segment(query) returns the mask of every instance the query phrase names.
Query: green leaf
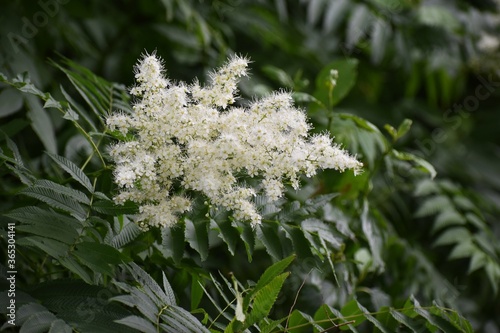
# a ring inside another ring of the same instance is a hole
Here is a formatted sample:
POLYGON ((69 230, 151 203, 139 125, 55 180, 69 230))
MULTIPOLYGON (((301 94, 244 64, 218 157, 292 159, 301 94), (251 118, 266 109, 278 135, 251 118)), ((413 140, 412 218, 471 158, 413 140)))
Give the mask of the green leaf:
POLYGON ((31 122, 31 126, 42 142, 46 150, 52 153, 57 154, 57 146, 55 134, 55 130, 52 124, 52 122, 47 112, 43 108, 40 102, 35 97, 31 96, 26 96, 26 100, 29 106, 29 110, 27 115, 31 122))
POLYGON ((444 332, 448 332, 453 333, 457 332, 458 333, 460 332, 457 328, 446 320, 442 318, 436 316, 428 312, 428 311, 421 307, 417 300, 412 296, 411 298, 415 306, 413 310, 421 316, 425 318, 428 322, 438 328, 444 332))
POLYGON ((24 322, 20 331, 20 332, 25 333, 43 333, 48 331, 53 321, 57 320, 57 317, 52 313, 48 311, 39 312, 32 315, 24 322))
POLYGON ((314 103, 316 104, 324 107, 322 103, 315 97, 307 93, 301 92, 293 92, 292 95, 293 98, 296 103, 314 103))
POLYGON ((344 99, 353 87, 357 79, 357 73, 358 59, 340 59, 332 62, 325 66, 318 75, 316 79, 316 89, 314 97, 322 103, 330 108, 334 106, 344 99), (331 70, 338 70, 338 78, 334 87, 332 84, 331 70))
POLYGON ((303 333, 310 332, 309 325, 306 325, 315 321, 314 320, 310 315, 309 317, 309 315, 298 310, 294 310, 289 317, 287 323, 287 328, 286 332, 293 333, 303 333))
POLYGON ((59 184, 49 180, 41 179, 43 180, 38 180, 34 183, 33 187, 37 187, 49 189, 54 191, 62 195, 66 196, 86 205, 90 205, 90 199, 82 192, 59 184))
POLYGON ((396 138, 398 139, 404 136, 410 129, 412 124, 412 120, 408 119, 404 119, 404 120, 399 126, 397 130, 397 134, 396 138))
POLYGON ((358 306, 358 302, 354 299, 345 304, 340 311, 344 318, 350 321, 354 321, 351 323, 354 327, 359 325, 366 320, 366 318, 363 312, 358 306))
POLYGON ((40 223, 24 225, 20 225, 16 227, 17 230, 35 235, 52 239, 68 244, 73 244, 79 236, 77 230, 70 226, 63 224, 56 220, 47 220, 43 223, 40 223))
POLYGON ((15 89, 11 88, 6 88, 1 91, 0 96, 0 118, 6 117, 19 111, 23 105, 23 98, 21 93, 15 89))
POLYGON ((453 209, 443 209, 437 216, 435 220, 433 225, 432 232, 434 233, 439 230, 453 225, 465 225, 466 221, 464 217, 455 210, 453 209))
POLYGON ((67 269, 75 274, 81 278, 84 282, 88 284, 92 284, 94 282, 93 281, 89 273, 76 261, 77 260, 72 257, 68 256, 64 257, 59 257, 58 259, 60 264, 67 268, 67 269))
POLYGON ((369 209, 369 205, 368 201, 364 201, 363 210, 361 217, 362 226, 363 232, 367 239, 373 258, 373 262, 376 268, 383 270, 385 265, 385 263, 382 257, 383 250, 384 244, 383 237, 379 228, 374 218, 370 214, 369 209))
MULTIPOLYGON (((176 319, 182 326, 184 332, 191 333, 210 333, 210 331, 199 322, 197 318, 184 309, 178 306, 173 306, 168 308, 164 315, 168 315, 170 319, 176 319)), ((172 333, 176 333, 175 331, 172 333)))
POLYGON ((115 322, 135 329, 141 331, 139 332, 152 333, 157 333, 157 330, 155 326, 145 319, 141 317, 133 315, 117 320, 115 320, 115 322))
POLYGON ((124 247, 126 245, 131 242, 139 236, 142 232, 142 230, 134 223, 130 222, 124 226, 120 232, 111 239, 111 245, 115 248, 119 249, 124 247))
POLYGON ((439 212, 446 210, 454 210, 451 200, 447 196, 443 195, 436 195, 427 198, 418 209, 415 214, 415 217, 419 218, 433 215, 439 212))
POLYGON ((367 320, 369 321, 377 328, 382 332, 386 333, 390 333, 387 328, 386 328, 374 317, 371 314, 365 307, 356 300, 358 308, 361 310, 367 320))
POLYGON ((357 4, 354 9, 349 19, 348 26, 346 30, 346 43, 348 48, 354 47, 358 41, 362 40, 367 37, 367 31, 369 28, 373 21, 373 16, 366 6, 362 4, 357 4))
POLYGON ((275 223, 268 222, 270 223, 264 223, 258 226, 257 233, 257 238, 264 244, 266 251, 275 259, 280 261, 283 257, 283 252, 280 239, 278 235, 279 226, 275 223))
POLYGON ((262 70, 266 75, 280 84, 280 86, 283 86, 291 88, 295 85, 294 84, 293 79, 283 70, 277 67, 269 65, 262 67, 262 70))
POLYGON ((60 209, 69 213, 74 217, 83 222, 86 218, 86 213, 82 206, 75 200, 59 193, 53 189, 49 188, 41 187, 28 187, 20 192, 20 193, 34 198, 44 202, 53 208, 60 209))
MULTIPOLYGON (((163 280, 163 288, 165 291, 165 302, 170 305, 174 305, 176 304, 175 299, 174 290, 173 292, 172 288, 168 282, 167 277, 166 278, 165 273, 162 272, 163 280)), ((162 297, 163 299, 163 294, 162 297)))
POLYGON ((467 240, 471 240, 471 235, 470 233, 466 228, 462 227, 456 227, 445 230, 439 237, 438 237, 434 243, 434 246, 447 245, 453 244, 467 240))
POLYGON ((23 324, 32 316, 38 313, 46 312, 47 308, 42 305, 38 303, 30 303, 20 306, 17 310, 16 317, 16 321, 22 325, 23 324))
POLYGON ((192 279, 191 288, 191 311, 197 309, 200 303, 204 293, 204 290, 202 286, 202 280, 195 274, 191 274, 192 279))
POLYGON ((180 263, 181 260, 184 254, 185 246, 185 230, 184 232, 185 224, 183 223, 179 223, 173 227, 167 228, 162 228, 162 246, 166 253, 166 257, 171 256, 175 263, 180 263))
POLYGON ((417 18, 421 23, 432 26, 439 26, 447 29, 451 31, 455 31, 461 28, 461 24, 452 11, 450 11, 447 7, 435 5, 427 5, 419 7, 417 18))
POLYGON ((255 287, 250 294, 252 295, 259 291, 268 284, 280 274, 294 261, 296 257, 294 254, 288 257, 275 263, 266 269, 259 279, 255 287))
POLYGON ((413 154, 406 152, 400 152, 396 150, 393 149, 391 153, 398 159, 405 161, 410 161, 416 163, 420 169, 430 174, 432 180, 437 174, 437 173, 435 169, 430 163, 423 159, 413 154))
POLYGON ((351 3, 349 0, 337 0, 335 1, 328 2, 326 12, 324 18, 323 25, 323 29, 325 33, 329 33, 333 31, 336 27, 342 23, 344 19, 347 15, 348 10, 350 9, 351 3))
POLYGON ((125 257, 116 249, 108 245, 92 242, 83 242, 77 244, 74 251, 71 253, 76 257, 85 265, 97 272, 111 276, 114 274, 114 270, 112 266, 120 264, 124 261, 125 257))
POLYGON ((283 273, 274 278, 271 282, 268 283, 256 293, 253 299, 253 307, 245 323, 247 327, 261 320, 267 316, 271 310, 275 302, 285 280, 288 277, 289 273, 283 273))
POLYGON ((395 128, 388 124, 385 124, 384 127, 384 129, 388 132, 394 142, 395 141, 397 140, 397 130, 395 128))
POLYGON ((110 200, 98 200, 92 204, 91 208, 97 212, 108 215, 113 215, 113 216, 117 215, 134 214, 138 213, 138 206, 136 203, 129 201, 126 202, 122 205, 116 204, 110 200))
POLYGON ((422 328, 422 327, 415 319, 408 317, 401 313, 391 308, 390 311, 391 316, 400 323, 406 327, 407 327, 416 333, 420 333, 422 328))
POLYGON ((381 18, 373 20, 372 30, 370 42, 371 50, 371 60, 376 64, 380 63, 383 59, 387 48, 387 43, 388 43, 392 33, 390 24, 381 18))
POLYGON ((57 155, 47 152, 47 155, 63 169, 71 175, 71 177, 82 185, 91 193, 93 193, 94 189, 92 184, 90 180, 82 170, 78 166, 68 159, 62 156, 57 155))
POLYGON ((185 236, 187 241, 193 249, 197 251, 200 255, 202 261, 206 260, 208 256, 209 249, 208 236, 208 224, 206 220, 196 219, 194 222, 189 219, 185 219, 186 226, 185 231, 185 236))
POLYGON ((48 333, 72 333, 72 328, 62 320, 61 319, 57 319, 51 323, 48 333))
POLYGON ((246 222, 237 222, 237 228, 244 243, 247 254, 248 261, 251 262, 252 260, 252 255, 254 250, 255 244, 255 233, 254 229, 251 224, 250 224, 246 222))
POLYGON ((21 245, 21 241, 24 243, 37 247, 49 255, 57 259, 61 257, 67 256, 69 250, 69 246, 59 241, 38 236, 29 236, 18 240, 18 244, 21 245))
POLYGON ((296 252, 298 259, 302 259, 314 257, 311 251, 311 245, 307 238, 305 237, 303 232, 300 227, 284 225, 283 226, 290 238, 291 238, 294 250, 296 252))
POLYGON ((343 243, 341 239, 336 235, 335 230, 332 225, 326 223, 318 219, 314 218, 309 218, 302 221, 300 225, 304 233, 305 238, 308 239, 311 244, 314 244, 314 241, 309 234, 316 235, 320 240, 321 246, 324 246, 324 242, 327 242, 332 248, 337 250, 340 249, 343 243))
POLYGON ((222 221, 212 219, 212 223, 214 222, 217 227, 216 230, 219 231, 219 237, 226 243, 231 254, 234 255, 236 250, 237 242, 240 237, 239 233, 236 228, 232 225, 230 220, 226 219, 222 221))

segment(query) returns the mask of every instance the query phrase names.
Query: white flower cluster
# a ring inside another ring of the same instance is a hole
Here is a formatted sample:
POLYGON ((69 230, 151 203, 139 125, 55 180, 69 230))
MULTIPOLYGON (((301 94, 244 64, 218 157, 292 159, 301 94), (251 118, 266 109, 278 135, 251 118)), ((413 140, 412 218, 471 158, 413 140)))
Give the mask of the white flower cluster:
POLYGON ((249 221, 254 225, 261 223, 261 217, 251 199, 258 193, 266 194, 273 201, 281 197, 285 190, 284 182, 289 182, 294 189, 299 188, 299 175, 313 176, 319 168, 331 168, 341 171, 352 168, 357 173, 363 165, 333 143, 329 135, 316 135, 308 138, 309 125, 304 113, 292 105, 292 98, 289 93, 279 92, 254 102, 247 108, 233 106, 239 78, 247 75, 248 59, 234 56, 227 64, 211 75, 209 85, 203 88, 197 81, 191 85, 170 82, 165 78, 162 63, 155 55, 145 55, 136 66, 135 78, 138 84, 130 91, 137 99, 132 114, 117 113, 107 119, 108 127, 134 139, 113 145, 111 155, 116 164, 115 179, 121 190, 114 200, 119 204, 131 199, 140 205, 139 225, 144 228, 152 226, 172 226, 178 221, 178 215, 190 210, 190 200, 181 194, 187 190, 200 192, 212 203, 232 211, 235 219, 249 221), (245 186, 241 180, 243 176, 255 178, 259 185, 252 187, 245 186))

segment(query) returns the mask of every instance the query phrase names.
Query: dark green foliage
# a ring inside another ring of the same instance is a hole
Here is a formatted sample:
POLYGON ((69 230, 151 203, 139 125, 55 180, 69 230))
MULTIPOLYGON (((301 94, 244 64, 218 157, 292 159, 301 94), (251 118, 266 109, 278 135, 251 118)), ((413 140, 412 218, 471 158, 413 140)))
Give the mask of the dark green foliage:
MULTIPOLYGON (((1 326, 7 332, 409 332, 494 332, 499 330, 500 285, 498 135, 499 70, 498 5, 492 1, 440 1, 372 0, 254 1, 248 0, 119 2, 20 1, 2 5, 0 54, 0 245, 8 249, 9 223, 15 223, 16 257, 16 327, 1 326), (132 220, 139 210, 135 204, 114 205, 115 190, 107 147, 117 140, 131 139, 106 128, 105 117, 115 111, 132 112, 127 88, 133 84, 132 66, 143 52, 157 52, 165 61, 169 78, 191 82, 195 75, 205 82, 208 72, 234 53, 250 56, 252 77, 239 85, 243 97, 261 96, 280 88, 292 91, 295 102, 307 112, 317 133, 331 131, 336 141, 364 162, 363 175, 322 170, 314 179, 301 178, 302 188, 274 204, 261 197, 254 198, 264 220, 258 228, 231 219, 231 214, 195 197, 193 209, 172 229, 142 231, 132 220)), ((1 314, 7 314, 8 289, 7 251, 2 252, 0 269, 1 314)))

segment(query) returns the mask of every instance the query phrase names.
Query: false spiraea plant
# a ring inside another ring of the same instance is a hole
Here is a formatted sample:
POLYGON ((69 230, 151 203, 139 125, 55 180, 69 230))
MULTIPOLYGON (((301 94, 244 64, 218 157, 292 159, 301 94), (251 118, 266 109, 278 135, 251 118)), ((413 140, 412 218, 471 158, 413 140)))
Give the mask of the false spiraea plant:
POLYGON ((247 75, 248 60, 237 56, 233 57, 222 67, 210 75, 210 85, 203 87, 196 81, 192 84, 170 82, 165 76, 161 60, 154 54, 144 56, 135 67, 137 85, 129 91, 136 99, 132 113, 116 113, 107 118, 107 124, 111 130, 122 136, 123 141, 111 147, 111 155, 116 164, 115 179, 121 190, 115 198, 116 203, 123 203, 128 200, 138 203, 140 207, 140 214, 137 219, 138 224, 145 229, 151 226, 172 226, 178 221, 178 215, 189 210, 191 205, 189 194, 191 190, 200 193, 211 203, 232 211, 235 220, 250 221, 254 226, 261 223, 262 218, 251 199, 258 194, 263 194, 271 201, 275 201, 283 195, 286 183, 298 190, 300 175, 313 176, 318 169, 332 168, 341 171, 352 168, 356 174, 361 170, 362 164, 334 143, 328 134, 308 135, 310 127, 304 113, 293 105, 291 94, 283 91, 277 92, 253 102, 246 108, 235 104, 238 79, 247 75), (245 184, 245 179, 252 179, 252 186, 245 184))

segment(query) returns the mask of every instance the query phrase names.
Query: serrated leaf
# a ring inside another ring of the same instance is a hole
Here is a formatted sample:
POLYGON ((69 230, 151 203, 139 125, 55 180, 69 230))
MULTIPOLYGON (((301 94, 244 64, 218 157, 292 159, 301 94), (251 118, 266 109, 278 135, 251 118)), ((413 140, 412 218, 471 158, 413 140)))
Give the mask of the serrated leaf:
POLYGON ((253 290, 250 294, 254 294, 260 290, 274 279, 280 274, 294 261, 296 257, 294 254, 288 257, 275 263, 266 269, 259 279, 256 285, 253 290))
POLYGON ((82 192, 78 190, 73 189, 45 179, 35 181, 33 187, 39 187, 48 189, 56 192, 62 195, 66 196, 86 205, 90 205, 90 199, 82 192))
POLYGON ((199 322, 197 318, 184 309, 178 306, 174 306, 166 310, 168 314, 172 314, 172 318, 176 318, 184 327, 188 328, 187 332, 192 333, 210 333, 210 331, 199 322))
POLYGON ((487 262, 487 256, 482 252, 478 251, 473 253, 469 264, 468 273, 469 274, 485 266, 487 262))
POLYGON ((372 30, 370 42, 371 50, 371 59, 375 64, 379 64, 383 60, 385 53, 387 49, 387 44, 391 35, 391 27, 383 18, 379 18, 373 21, 372 30))
POLYGON ((77 230, 65 224, 63 224, 56 220, 47 220, 41 223, 22 225, 17 226, 16 229, 20 231, 39 236, 52 239, 68 244, 73 244, 79 236, 77 230))
POLYGON ((434 246, 454 244, 458 242, 463 242, 471 239, 471 235, 469 231, 465 228, 461 227, 456 227, 445 230, 439 237, 438 237, 434 243, 434 246))
POLYGON ((162 273, 164 290, 167 304, 171 305, 175 305, 176 303, 175 295, 163 271, 162 273))
MULTIPOLYGON (((43 237, 36 236, 22 237, 22 241, 37 247, 49 255, 57 259, 58 258, 66 256, 69 250, 69 246, 61 242, 43 237)), ((19 246, 21 240, 18 240, 19 246)))
POLYGON ((361 4, 357 4, 352 13, 350 17, 348 22, 348 26, 346 30, 346 43, 348 48, 352 48, 362 39, 366 38, 368 28, 373 21, 373 16, 369 10, 365 5, 361 4))
POLYGON ((192 281, 191 284, 191 303, 190 301, 191 307, 191 311, 193 311, 198 308, 204 293, 203 285, 202 284, 202 280, 195 274, 191 274, 192 281))
POLYGON ((301 221, 301 227, 304 232, 305 237, 312 241, 308 238, 307 233, 315 235, 322 240, 327 242, 335 249, 339 249, 342 245, 342 241, 335 233, 335 231, 332 226, 318 219, 314 218, 309 218, 301 221))
POLYGON ((354 322, 350 323, 354 326, 358 326, 359 325, 366 320, 366 318, 363 313, 361 309, 359 309, 357 301, 353 299, 346 303, 342 308, 340 312, 344 318, 354 322))
POLYGON ((29 106, 29 110, 27 115, 31 122, 31 126, 42 142, 46 150, 52 153, 57 153, 57 145, 55 135, 55 130, 51 120, 46 111, 42 107, 41 103, 35 97, 31 96, 26 96, 26 99, 29 106))
POLYGON ((51 323, 48 333, 72 333, 73 331, 71 327, 65 322, 61 319, 57 319, 51 323))
POLYGON ((86 213, 82 206, 75 200, 69 197, 63 195, 59 193, 52 189, 41 187, 30 187, 21 191, 20 193, 34 198, 46 203, 51 207, 65 211, 69 213, 74 217, 81 221, 86 220, 86 213))
POLYGON ((66 111, 63 116, 64 119, 76 122, 77 121, 79 120, 79 115, 69 107, 66 111))
POLYGON ((117 215, 134 214, 138 213, 138 206, 135 202, 128 201, 121 205, 117 204, 110 200, 98 200, 92 204, 91 208, 97 212, 108 215, 113 215, 113 216, 117 215))
POLYGON ((93 281, 89 273, 79 264, 73 257, 67 256, 65 257, 59 257, 58 259, 60 264, 67 268, 67 269, 75 274, 81 278, 84 282, 88 284, 92 284, 94 282, 93 281))
POLYGON ((16 317, 16 321, 20 324, 22 325, 28 318, 37 313, 39 313, 47 311, 47 308, 42 305, 38 303, 29 303, 19 307, 17 310, 16 317))
POLYGON ((141 317, 133 315, 117 320, 115 320, 115 322, 138 330, 141 332, 148 333, 157 333, 157 330, 155 326, 148 321, 141 317))
POLYGON ((311 316, 298 310, 294 310, 291 314, 287 320, 286 332, 293 333, 300 333, 311 332, 307 324, 312 324, 315 320, 311 316))
POLYGON ((1 91, 0 96, 0 118, 6 117, 10 115, 15 113, 20 110, 23 104, 23 99, 22 94, 15 89, 11 88, 6 88, 1 91))
POLYGON ((406 152, 400 152, 396 150, 393 149, 392 152, 393 156, 401 160, 406 161, 410 161, 418 165, 419 169, 426 172, 430 174, 431 179, 434 179, 437 174, 437 173, 434 167, 427 161, 413 154, 406 152))
POLYGON ((162 246, 166 253, 166 255, 172 257, 175 263, 180 263, 181 260, 184 254, 185 246, 185 234, 184 230, 185 226, 183 222, 173 227, 167 228, 162 228, 162 246))
POLYGON ((292 241, 293 247, 299 259, 311 258, 313 255, 311 251, 311 244, 304 235, 303 230, 299 227, 284 225, 284 228, 292 241))
POLYGON ((257 237, 264 245, 267 253, 277 260, 281 260, 283 257, 283 252, 280 239, 278 235, 278 231, 279 227, 276 223, 264 223, 259 225, 257 231, 257 237))
POLYGON ((48 331, 53 321, 57 320, 57 317, 52 313, 46 310, 42 312, 38 312, 30 316, 23 324, 20 332, 25 333, 43 333, 48 331))
POLYGON ((90 180, 82 170, 75 164, 70 160, 62 156, 57 155, 47 152, 47 155, 55 162, 64 170, 70 174, 72 178, 78 182, 86 188, 89 192, 93 193, 94 189, 92 184, 90 180))
POLYGON ((426 310, 422 308, 418 302, 413 298, 413 303, 414 301, 415 306, 413 310, 421 316, 425 318, 430 324, 438 328, 444 332, 458 333, 460 332, 454 325, 450 323, 446 320, 440 317, 434 315, 430 313, 426 310))
POLYGON ((346 16, 347 10, 348 12, 351 3, 347 0, 337 0, 328 2, 326 12, 324 18, 323 25, 323 29, 325 33, 329 33, 335 29, 341 24, 343 20, 346 16))
POLYGON ((209 251, 208 234, 208 221, 199 219, 193 221, 189 219, 185 219, 186 226, 185 231, 185 236, 187 241, 193 249, 197 251, 200 255, 202 261, 206 260, 208 256, 209 251))
POLYGON ((370 312, 360 303, 356 300, 357 305, 358 307, 362 312, 367 320, 369 321, 382 332, 386 333, 390 333, 376 318, 372 316, 370 312))
POLYGON ((325 4, 325 2, 321 0, 312 0, 308 2, 307 11, 307 20, 308 24, 313 25, 317 23, 321 16, 323 12, 323 8, 325 4))
POLYGON ((373 258, 373 262, 375 267, 383 270, 385 265, 384 261, 382 259, 383 246, 384 246, 381 232, 376 222, 372 216, 370 216, 368 201, 364 201, 363 210, 361 217, 362 227, 363 232, 367 239, 373 258))
POLYGON ((416 196, 424 196, 432 194, 439 192, 439 187, 435 181, 428 179, 424 179, 418 183, 414 192, 415 197, 416 196))
POLYGON ((142 232, 142 231, 135 223, 129 222, 131 223, 126 224, 120 232, 111 239, 111 245, 116 248, 119 249, 123 247, 127 244, 131 242, 139 236, 142 232))
POLYGON ((77 244, 72 254, 80 260, 85 265, 91 269, 101 273, 113 276, 114 271, 111 266, 122 264, 125 258, 119 251, 109 245, 92 242, 82 242, 77 244))
POLYGON ((407 327, 416 333, 420 333, 421 331, 422 326, 417 323, 413 318, 408 317, 401 313, 391 308, 390 311, 391 316, 397 321, 403 325, 407 327))
POLYGON ((436 195, 427 198, 422 204, 419 208, 415 214, 415 217, 419 217, 417 218, 433 215, 439 212, 447 209, 452 211, 454 208, 452 203, 448 197, 443 195, 436 195))
POLYGON ((455 210, 453 209, 445 209, 439 213, 434 222, 434 225, 431 232, 435 233, 436 231, 449 226, 456 225, 465 225, 466 221, 464 217, 455 210))
POLYGON ((289 273, 282 273, 275 278, 256 293, 253 299, 253 307, 245 323, 248 326, 252 325, 257 322, 261 320, 268 315, 275 302, 285 280, 288 277, 289 273))
POLYGON ((455 246, 449 255, 449 259, 469 258, 470 257, 476 252, 480 250, 473 244, 472 239, 456 239, 457 244, 455 246))

